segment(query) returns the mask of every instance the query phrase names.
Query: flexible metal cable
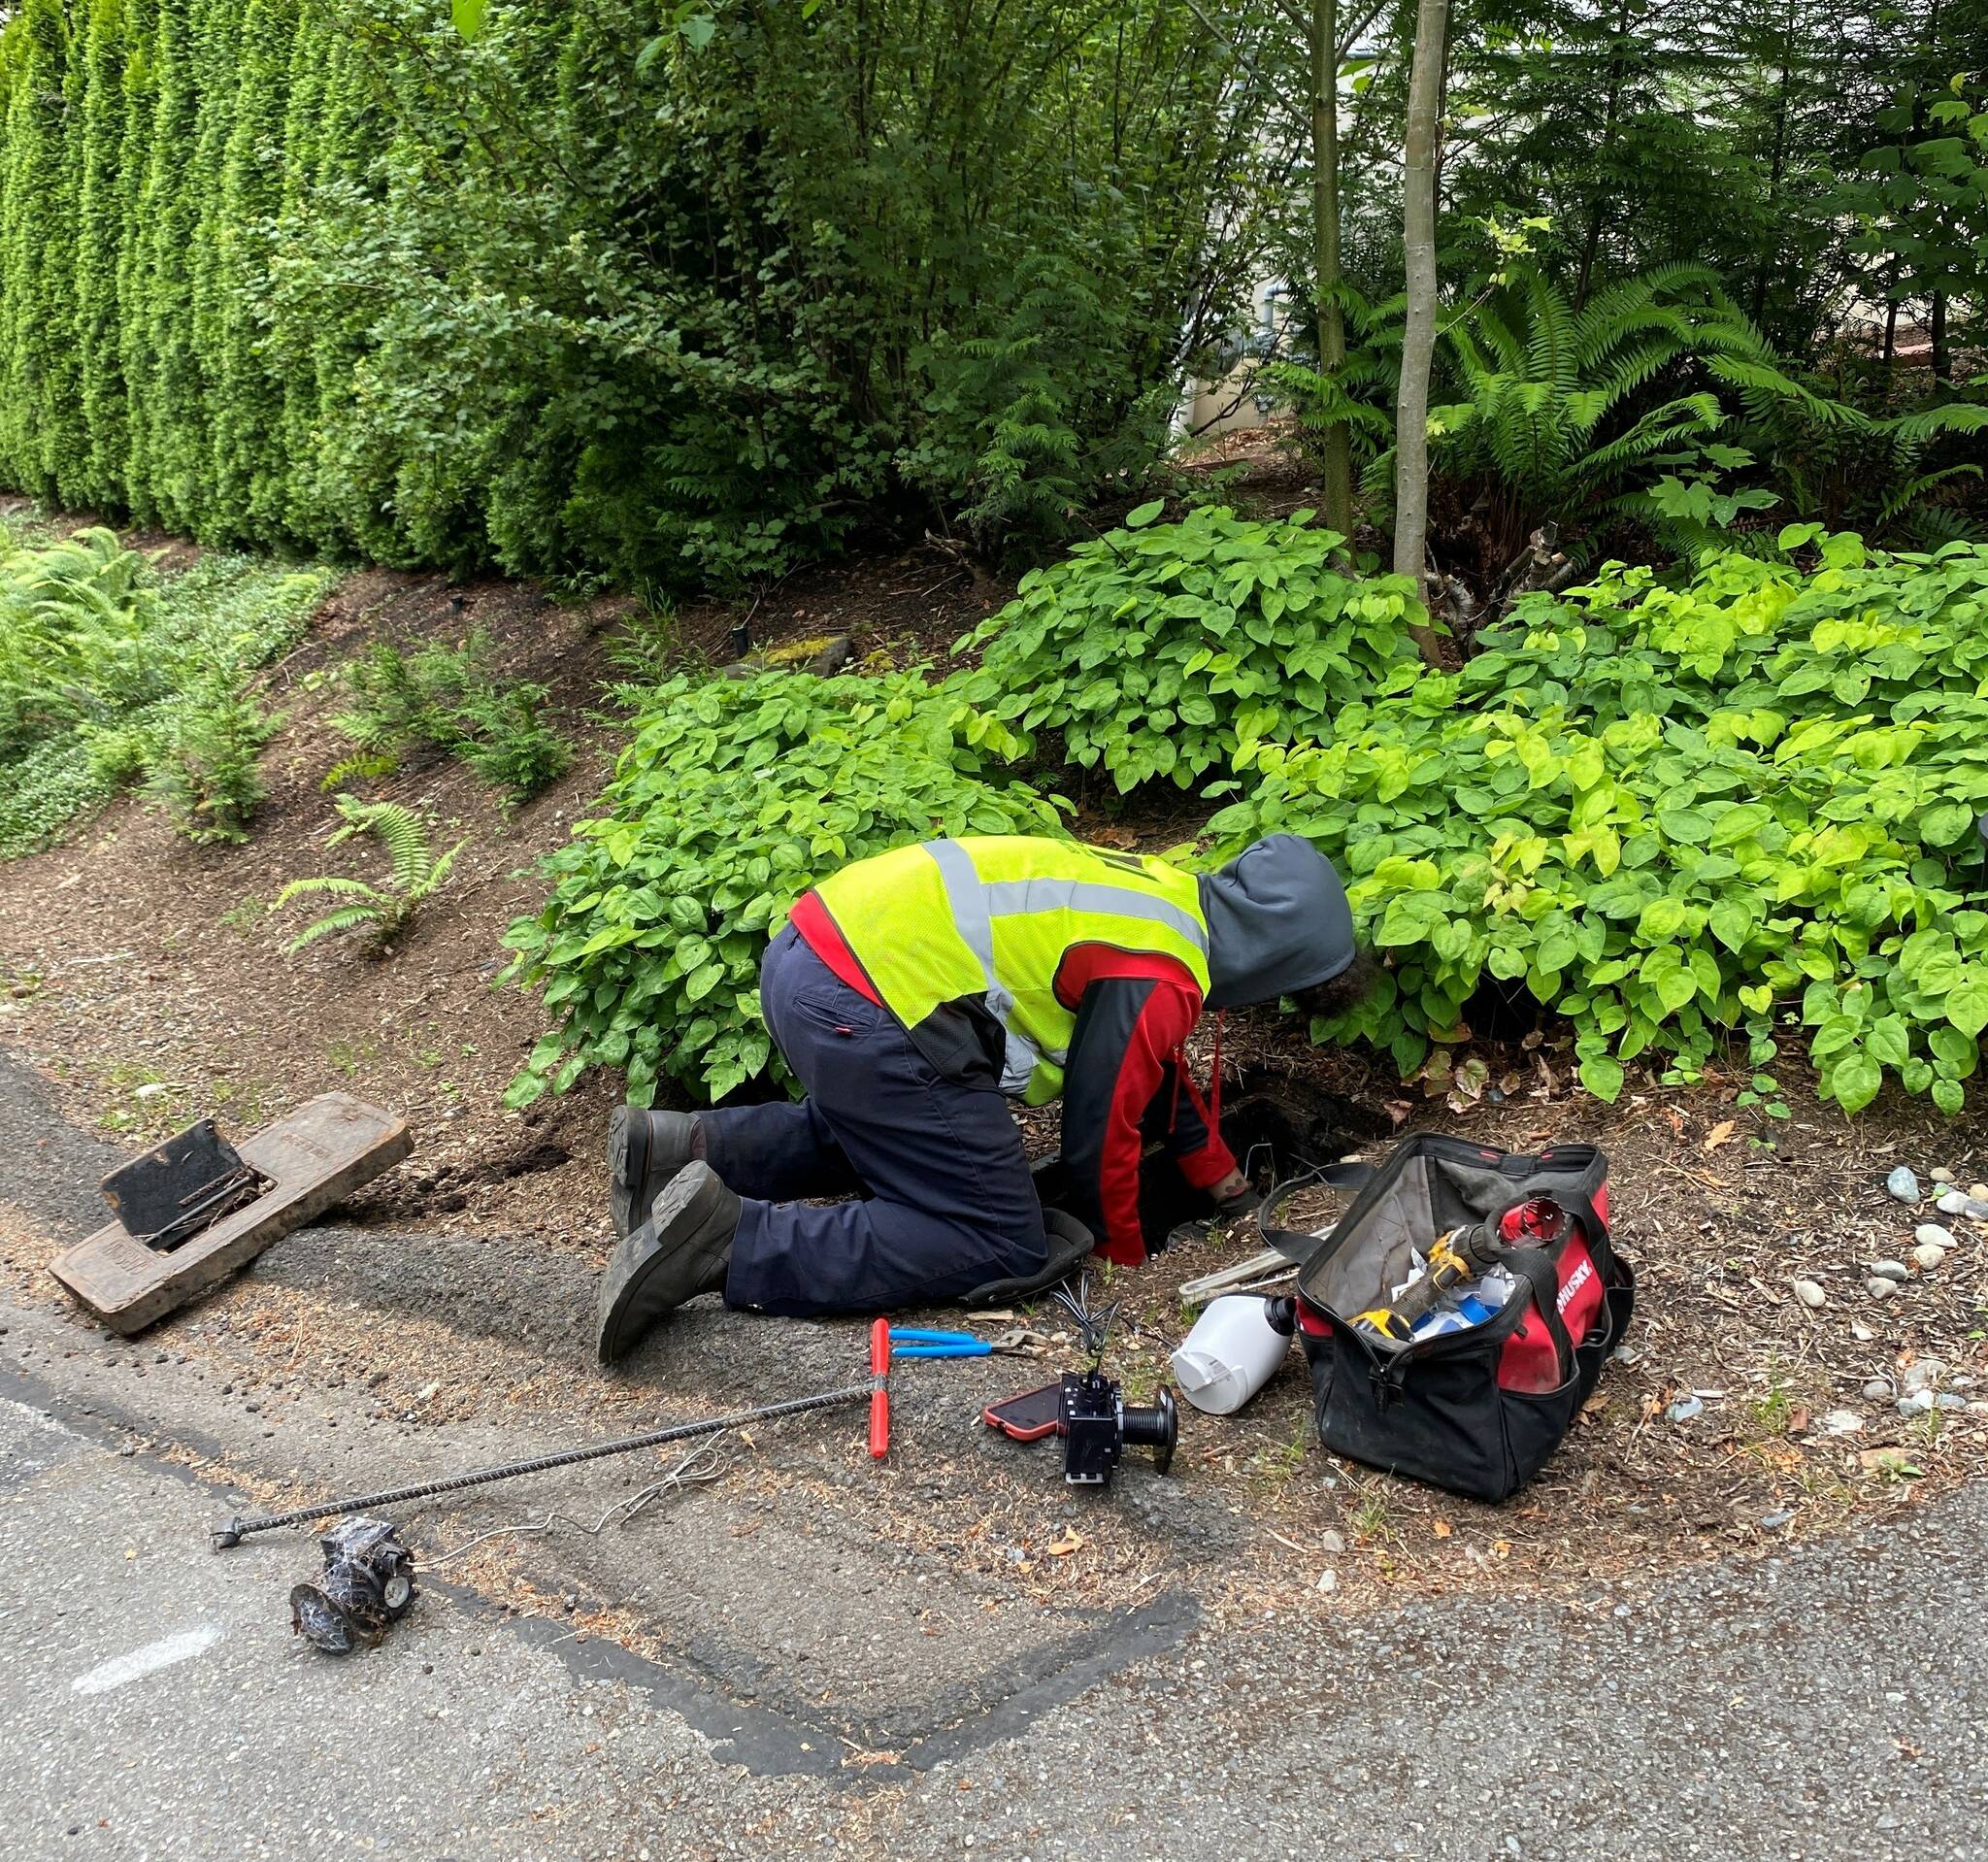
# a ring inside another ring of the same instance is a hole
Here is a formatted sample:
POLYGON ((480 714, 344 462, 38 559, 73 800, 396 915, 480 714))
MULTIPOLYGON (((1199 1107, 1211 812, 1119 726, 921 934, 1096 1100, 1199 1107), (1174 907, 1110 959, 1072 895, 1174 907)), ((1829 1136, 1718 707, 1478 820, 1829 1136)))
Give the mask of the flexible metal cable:
POLYGON ((734 1428, 845 1403, 868 1399, 878 1385, 875 1378, 835 1390, 501 1465, 450 1478, 362 1495, 348 1496, 247 1520, 238 1517, 210 1533, 215 1550, 229 1548, 249 1535, 339 1514, 371 1513, 377 1509, 734 1428))

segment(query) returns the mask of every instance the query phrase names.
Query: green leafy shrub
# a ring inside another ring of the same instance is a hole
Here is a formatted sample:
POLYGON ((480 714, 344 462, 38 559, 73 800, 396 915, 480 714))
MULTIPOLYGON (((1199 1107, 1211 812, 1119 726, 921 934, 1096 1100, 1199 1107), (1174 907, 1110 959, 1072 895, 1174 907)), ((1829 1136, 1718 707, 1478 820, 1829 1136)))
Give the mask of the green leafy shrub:
POLYGON ((496 561, 513 573, 734 589, 781 573, 877 522, 907 531, 958 512, 990 544, 1020 525, 1060 536, 1081 504, 1160 456, 1189 324, 1214 324, 1246 281, 1259 242, 1226 248, 1208 232, 1250 213, 1286 161, 1270 140, 1239 131, 1250 109, 1191 14, 1139 0, 1113 16, 1111 54, 1055 0, 939 17, 904 0, 836 20, 798 9, 662 9, 646 0, 512 7, 381 0, 358 13, 265 0, 12 0, 0 8, 0 482, 76 507, 116 508, 205 542, 314 549, 393 563, 496 561), (483 25, 467 39, 450 15, 475 11, 483 25))
POLYGON ((541 716, 547 687, 531 682, 499 685, 486 668, 491 643, 479 632, 458 648, 430 647, 406 654, 390 642, 379 641, 346 670, 353 703, 332 721, 372 758, 398 755, 416 743, 454 756, 517 800, 526 800, 563 773, 571 761, 570 746, 541 716))
POLYGON ((1132 512, 1125 528, 1079 547, 1069 557, 1024 578, 1017 598, 959 644, 983 649, 978 670, 956 677, 950 689, 1026 733, 1060 730, 1069 759, 1086 769, 1102 763, 1122 792, 1158 776, 1186 787, 1255 739, 1282 740, 1330 730, 1334 715, 1414 650, 1406 629, 1426 619, 1406 578, 1354 579, 1339 568, 1344 538, 1309 526, 1309 511, 1274 524, 1244 520, 1221 506, 1202 509, 1176 524, 1153 524, 1157 504, 1132 512))
POLYGON ((162 694, 167 685, 156 655, 146 652, 148 636, 157 620, 158 601, 144 559, 105 528, 84 530, 59 542, 22 546, 0 530, 0 759, 16 754, 36 740, 88 721, 101 720, 162 694))
POLYGON ((747 681, 674 679, 649 692, 623 694, 640 715, 596 817, 577 823, 574 840, 547 862, 554 889, 541 914, 513 923, 505 942, 519 954, 506 975, 542 988, 560 1024, 538 1043, 507 1099, 514 1107, 567 1087, 591 1064, 626 1069, 630 1102, 648 1105, 666 1075, 715 1100, 768 1067, 771 1046, 757 1008, 757 967, 767 942, 799 893, 840 866, 903 844, 945 834, 1059 832, 1061 802, 989 774, 1021 747, 1000 722, 907 672, 879 680, 772 673, 747 681))
MULTIPOLYGON (((190 748, 202 725, 178 719, 182 708, 213 712, 248 674, 292 645, 333 579, 326 570, 287 568, 212 552, 183 573, 163 577, 108 530, 86 530, 60 541, 28 541, 0 529, 0 858, 44 845, 75 817, 184 749, 183 777, 223 748, 210 731, 200 748, 190 748)), ((197 803, 203 784, 195 775, 185 797, 197 803)))
POLYGON ((327 839, 328 848, 362 834, 377 837, 389 856, 388 883, 380 887, 351 876, 316 876, 287 882, 271 906, 279 910, 298 898, 334 898, 344 902, 306 928, 285 948, 292 954, 324 937, 361 930, 367 932, 370 954, 382 954, 447 881, 467 840, 465 836, 438 856, 432 850, 430 824, 419 812, 394 802, 364 803, 350 796, 339 796, 335 803, 346 823, 327 839))
MULTIPOLYGON (((1438 1041, 1460 1039, 1480 984, 1525 991, 1574 1022, 1582 1081, 1605 1099, 1621 1090, 1624 1062, 1650 1052, 1694 1079, 1732 1033, 1745 1034, 1756 1068, 1773 1060, 1778 1030, 1805 1029, 1824 1095, 1854 1113, 1891 1077, 1951 1113, 1962 1105, 1988 1014, 1988 924, 1976 815, 1988 800, 1988 549, 1952 544, 1932 556, 1871 554, 1853 535, 1821 541, 1822 567, 1809 575, 1733 552, 1707 560, 1688 587, 1659 588, 1647 571, 1610 567, 1592 588, 1529 600, 1460 677, 1403 670, 1375 700, 1342 713, 1330 745, 1247 748, 1255 788, 1209 823, 1227 848, 1280 828, 1308 834, 1344 869, 1362 932, 1395 962, 1387 984, 1328 1033, 1379 1041, 1407 1071, 1438 1041)), ((1816 543, 1811 525, 1782 533, 1788 548, 1816 543)))
POLYGON ((172 712, 150 758, 150 793, 191 842, 201 845, 245 843, 248 825, 267 794, 258 770, 259 754, 282 720, 249 698, 230 690, 191 698, 172 712))

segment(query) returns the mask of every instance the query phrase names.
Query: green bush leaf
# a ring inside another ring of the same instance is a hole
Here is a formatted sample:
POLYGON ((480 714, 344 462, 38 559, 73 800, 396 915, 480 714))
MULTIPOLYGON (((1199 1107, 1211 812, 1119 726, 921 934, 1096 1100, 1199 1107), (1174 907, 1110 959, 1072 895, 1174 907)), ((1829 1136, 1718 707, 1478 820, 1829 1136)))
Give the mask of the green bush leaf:
POLYGON ((1578 1069, 1580 1081, 1586 1090, 1604 1102, 1612 1103, 1620 1094, 1625 1079, 1624 1069, 1618 1061, 1607 1054, 1597 1054, 1581 1059, 1578 1069))
POLYGON ((1968 979, 1946 994, 1943 1005, 1946 1017, 1954 1028, 1969 1038, 1977 1037, 1988 1024, 1988 982, 1971 973, 1968 979))
MULTIPOLYGON (((1888 1070, 1917 1091, 1971 1077, 1988 1020, 1988 912, 1981 911, 1971 809, 1988 800, 1988 546, 1896 557, 1798 526, 1791 547, 1816 545, 1825 568, 1812 574, 1736 550, 1708 552, 1655 600, 1648 571, 1609 566, 1574 599, 1531 595, 1456 674, 1405 668, 1340 712, 1316 742, 1254 742, 1238 759, 1239 798, 1219 817, 1217 859, 1273 829, 1304 831, 1350 876, 1348 895, 1361 933, 1393 954, 1404 987, 1361 1023, 1364 1036, 1392 1047, 1401 1034, 1449 1037, 1475 980, 1462 971, 1474 950, 1491 980, 1524 985, 1572 1020, 1585 1079, 1607 1087, 1620 1063, 1650 1053, 1671 1079, 1695 1080, 1716 1061, 1733 1023, 1744 1026, 1756 1065, 1776 1051, 1765 1018, 1796 1004, 1827 1094, 1850 1111, 1869 1105, 1888 1070)), ((1760 1076, 1770 1116, 1787 1115, 1772 1076, 1760 1076)))
POLYGON ((1973 826, 1974 818, 1972 811, 1964 804, 1948 804, 1932 808, 1925 813, 1919 823, 1921 836, 1927 844, 1938 847, 1949 846, 1967 836, 1973 826))
POLYGON ((1878 1063, 1862 1049, 1855 1049, 1846 1054, 1828 1076, 1829 1090, 1845 1114, 1854 1114, 1870 1104, 1880 1087, 1882 1075, 1878 1063))

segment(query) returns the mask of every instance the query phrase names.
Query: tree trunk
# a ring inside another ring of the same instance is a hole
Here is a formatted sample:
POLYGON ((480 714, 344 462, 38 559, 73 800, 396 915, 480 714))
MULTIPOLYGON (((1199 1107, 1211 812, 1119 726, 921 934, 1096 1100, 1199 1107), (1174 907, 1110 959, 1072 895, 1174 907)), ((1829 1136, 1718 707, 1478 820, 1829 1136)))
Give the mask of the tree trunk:
MULTIPOLYGON (((1769 226, 1776 227, 1779 197, 1785 163, 1796 18, 1796 0, 1789 0, 1782 31, 1773 135, 1768 189, 1769 226)), ((1751 316, 1757 323, 1764 315, 1772 276, 1778 259, 1778 248, 1773 244, 1774 234, 1770 230, 1770 248, 1763 255, 1752 293, 1751 316)))
MULTIPOLYGON (((1448 0, 1416 0, 1416 25, 1406 124, 1404 178, 1404 247, 1407 303, 1397 406, 1394 571, 1412 580, 1418 594, 1426 600, 1426 541, 1428 491, 1427 415, 1437 308, 1436 214, 1437 149, 1448 23, 1448 0)), ((1413 630, 1424 658, 1432 665, 1440 663, 1434 628, 1413 630)))
MULTIPOLYGON (((1336 382, 1346 354, 1343 316, 1336 294, 1342 274, 1339 177, 1339 90, 1338 0, 1315 0, 1311 20, 1310 44, 1313 242, 1319 373, 1336 382)), ((1323 436, 1323 497, 1329 527, 1350 538, 1353 528, 1350 442, 1347 426, 1342 419, 1327 427, 1323 436)))
POLYGON ((1624 77, 1622 49, 1629 22, 1629 0, 1620 0, 1610 50, 1605 119, 1600 143, 1594 158, 1598 172, 1592 193, 1574 294, 1574 309, 1583 309, 1589 296, 1598 256, 1604 205, 1602 170, 1612 150, 1624 77))
POLYGON ((1951 366, 1946 337, 1947 293, 1941 288, 1932 292, 1929 327, 1931 372, 1936 386, 1950 386, 1951 366))

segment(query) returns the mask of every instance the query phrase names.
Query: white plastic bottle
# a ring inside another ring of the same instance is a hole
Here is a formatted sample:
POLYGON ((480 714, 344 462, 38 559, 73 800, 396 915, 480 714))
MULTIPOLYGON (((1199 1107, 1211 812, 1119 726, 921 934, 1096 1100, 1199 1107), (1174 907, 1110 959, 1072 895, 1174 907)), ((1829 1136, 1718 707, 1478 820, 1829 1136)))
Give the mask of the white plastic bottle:
POLYGON ((1231 1294, 1211 1300, 1170 1361, 1181 1394, 1195 1408, 1211 1414, 1229 1414, 1241 1409, 1272 1379, 1288 1351, 1295 1329, 1295 1305, 1289 1297, 1267 1297, 1257 1294, 1231 1294))

